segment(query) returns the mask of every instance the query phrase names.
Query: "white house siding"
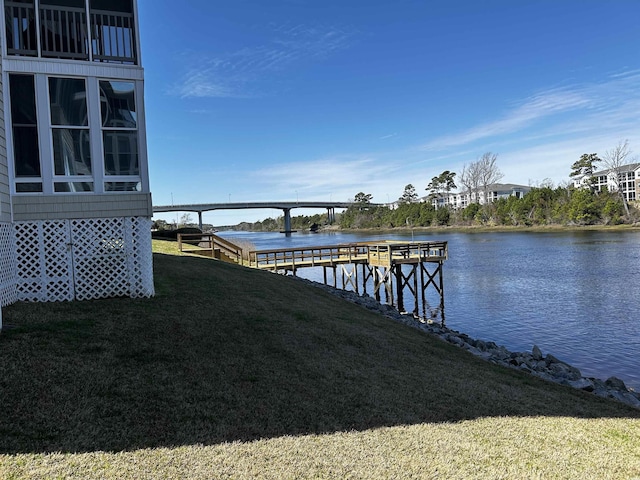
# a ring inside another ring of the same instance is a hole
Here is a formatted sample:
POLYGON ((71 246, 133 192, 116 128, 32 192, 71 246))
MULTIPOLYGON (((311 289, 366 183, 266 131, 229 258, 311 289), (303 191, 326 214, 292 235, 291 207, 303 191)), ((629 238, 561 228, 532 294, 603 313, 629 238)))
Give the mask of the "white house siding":
MULTIPOLYGON (((6 148, 6 143, 4 127, 4 108, 2 96, 0 94, 0 307, 8 305, 16 301, 15 274, 16 271, 13 230, 11 223, 8 170, 6 148)), ((0 68, 0 92, 2 89, 2 73, 0 68)), ((0 310, 0 329, 2 325, 2 316, 0 310)))
POLYGON ((5 71, 9 71, 19 73, 40 73, 50 75, 57 75, 62 76, 67 75, 87 77, 95 77, 128 80, 143 80, 143 70, 140 66, 118 65, 106 63, 71 62, 63 60, 21 57, 6 57, 3 61, 5 71))
MULTIPOLYGON (((0 95, 0 222, 7 223, 11 222, 10 200, 9 191, 8 163, 6 145, 6 138, 4 124, 4 101, 2 95, 0 95)), ((2 72, 0 67, 0 91, 2 91, 2 72)))
POLYGON ((78 219, 124 217, 152 217, 151 193, 122 193, 116 194, 52 195, 16 195, 13 199, 13 207, 14 221, 28 221, 66 219, 78 219))

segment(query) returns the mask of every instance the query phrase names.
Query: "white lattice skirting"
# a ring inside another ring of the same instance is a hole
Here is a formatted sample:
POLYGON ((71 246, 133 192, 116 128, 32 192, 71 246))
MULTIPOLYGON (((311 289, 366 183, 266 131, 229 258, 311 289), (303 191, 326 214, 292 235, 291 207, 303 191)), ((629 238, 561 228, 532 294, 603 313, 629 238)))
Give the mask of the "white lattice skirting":
POLYGON ((30 222, 18 222, 14 223, 16 263, 16 283, 17 299, 24 301, 45 301, 84 300, 122 296, 137 298, 154 295, 151 241, 151 219, 142 217, 80 219, 30 222))
POLYGON ((16 263, 13 227, 10 223, 0 223, 0 307, 9 305, 17 300, 16 279, 16 263))

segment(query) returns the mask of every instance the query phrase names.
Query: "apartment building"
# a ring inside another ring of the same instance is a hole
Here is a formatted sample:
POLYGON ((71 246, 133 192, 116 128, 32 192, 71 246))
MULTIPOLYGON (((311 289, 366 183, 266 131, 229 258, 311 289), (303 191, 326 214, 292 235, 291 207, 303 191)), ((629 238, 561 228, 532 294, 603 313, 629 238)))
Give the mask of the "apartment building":
POLYGON ((591 176, 582 176, 574 178, 574 187, 579 188, 589 185, 591 179, 593 179, 593 187, 598 191, 602 191, 605 187, 610 191, 617 191, 619 187, 628 202, 635 201, 640 199, 640 163, 633 163, 621 167, 617 172, 610 169, 596 172, 591 176))
POLYGON ((452 192, 447 195, 441 195, 431 199, 432 205, 436 208, 440 208, 447 207, 453 209, 460 209, 465 208, 472 203, 478 203, 482 205, 496 201, 501 198, 507 198, 513 196, 517 198, 521 198, 532 189, 531 187, 522 185, 510 184, 502 184, 496 183, 487 186, 487 198, 485 198, 485 191, 481 188, 470 192, 467 190, 460 192, 452 192))

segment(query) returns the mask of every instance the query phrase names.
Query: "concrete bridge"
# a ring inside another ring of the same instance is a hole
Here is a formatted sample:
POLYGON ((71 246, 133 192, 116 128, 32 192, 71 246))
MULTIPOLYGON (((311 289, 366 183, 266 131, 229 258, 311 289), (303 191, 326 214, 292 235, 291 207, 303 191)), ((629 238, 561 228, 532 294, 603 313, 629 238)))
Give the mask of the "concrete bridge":
MULTIPOLYGON (((153 213, 174 212, 194 212, 198 214, 198 220, 201 230, 203 225, 202 218, 202 213, 206 211, 219 210, 258 209, 278 209, 284 211, 284 229, 283 233, 291 233, 291 210, 295 208, 306 208, 311 209, 318 208, 327 210, 329 224, 335 222, 335 208, 347 208, 353 205, 353 202, 328 202, 306 201, 297 201, 295 202, 257 202, 223 203, 193 204, 171 205, 153 205, 153 213)), ((369 205, 376 206, 374 203, 369 205)))

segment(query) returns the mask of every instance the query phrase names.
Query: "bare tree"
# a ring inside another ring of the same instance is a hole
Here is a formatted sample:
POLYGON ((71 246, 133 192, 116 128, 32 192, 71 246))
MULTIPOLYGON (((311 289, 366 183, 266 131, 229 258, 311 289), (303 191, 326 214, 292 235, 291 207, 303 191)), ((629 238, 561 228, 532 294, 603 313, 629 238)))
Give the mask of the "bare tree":
POLYGON ((624 207, 626 216, 629 217, 629 208, 627 198, 624 191, 628 181, 626 171, 627 159, 632 152, 629 148, 627 139, 624 142, 620 141, 617 146, 612 149, 605 152, 602 159, 615 190, 617 191, 624 207))
POLYGON ((475 203, 478 203, 478 188, 480 183, 479 168, 479 162, 473 162, 468 165, 464 164, 461 173, 460 171, 459 180, 460 184, 465 187, 469 195, 469 202, 474 203, 474 192, 475 194, 475 203))
POLYGON ((479 182, 483 189, 484 193, 485 204, 488 204, 488 187, 502 179, 504 175, 498 168, 496 163, 497 159, 497 155, 490 152, 485 152, 478 160, 478 170, 479 182))
POLYGON ((180 220, 178 226, 180 228, 189 226, 193 221, 192 217, 190 213, 184 213, 184 214, 180 216, 180 220))

